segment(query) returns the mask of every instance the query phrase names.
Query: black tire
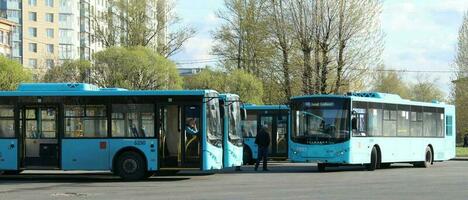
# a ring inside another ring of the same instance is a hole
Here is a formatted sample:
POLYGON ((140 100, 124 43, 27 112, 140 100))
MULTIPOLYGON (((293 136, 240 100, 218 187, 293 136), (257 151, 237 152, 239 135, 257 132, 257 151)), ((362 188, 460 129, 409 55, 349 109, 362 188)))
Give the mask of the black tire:
POLYGON ((377 150, 374 146, 371 152, 371 154, 370 163, 366 165, 367 170, 369 171, 373 171, 377 168, 378 162, 378 155, 377 150))
POLYGON ((132 151, 128 151, 123 153, 118 157, 118 159, 116 163, 116 174, 122 178, 123 180, 130 181, 142 180, 142 179, 146 178, 147 174, 147 172, 145 162, 143 157, 138 153, 132 151))
POLYGON ((3 173, 0 173, 0 174, 5 175, 16 175, 20 174, 23 170, 6 170, 8 171, 3 171, 3 173))
POLYGON ((412 164, 416 167, 429 168, 432 164, 433 160, 433 156, 431 148, 428 146, 427 148, 426 146, 425 155, 425 160, 421 162, 416 162, 412 164))
POLYGON ((317 168, 318 172, 325 172, 326 166, 326 164, 324 163, 317 163, 317 168))
POLYGON ((243 164, 245 165, 249 165, 253 164, 253 160, 251 151, 248 147, 244 146, 243 151, 243 164))

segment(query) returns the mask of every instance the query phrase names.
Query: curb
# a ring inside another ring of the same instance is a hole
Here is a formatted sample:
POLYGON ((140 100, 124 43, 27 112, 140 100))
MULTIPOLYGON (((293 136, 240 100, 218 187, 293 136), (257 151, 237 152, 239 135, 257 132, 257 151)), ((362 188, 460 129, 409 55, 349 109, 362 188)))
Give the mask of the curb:
POLYGON ((468 161, 468 157, 457 157, 450 160, 463 161, 468 161))

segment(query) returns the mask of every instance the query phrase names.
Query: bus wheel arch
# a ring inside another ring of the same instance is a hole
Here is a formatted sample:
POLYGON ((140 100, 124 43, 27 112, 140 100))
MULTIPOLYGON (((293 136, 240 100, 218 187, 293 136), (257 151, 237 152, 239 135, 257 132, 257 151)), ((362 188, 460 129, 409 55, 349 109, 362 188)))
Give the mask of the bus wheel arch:
POLYGON ((112 164, 112 172, 116 175, 120 175, 123 179, 128 180, 136 180, 145 178, 148 172, 147 170, 148 164, 147 165, 148 162, 146 157, 142 151, 134 147, 125 147, 116 152, 118 153, 116 153, 113 157, 112 164), (119 162, 121 161, 122 157, 133 158, 134 162, 138 166, 139 161, 141 160, 141 171, 135 172, 138 173, 143 173, 143 175, 131 176, 126 177, 123 174, 120 170, 121 166, 119 166, 119 162))

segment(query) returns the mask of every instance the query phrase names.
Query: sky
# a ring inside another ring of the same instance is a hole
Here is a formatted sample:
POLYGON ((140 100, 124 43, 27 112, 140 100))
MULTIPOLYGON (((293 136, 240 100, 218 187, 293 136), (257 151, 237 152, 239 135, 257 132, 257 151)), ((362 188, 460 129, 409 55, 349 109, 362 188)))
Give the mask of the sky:
MULTIPOLYGON (((404 70, 423 71, 447 71, 454 70, 454 59, 456 55, 456 48, 458 33, 464 14, 468 9, 468 0, 383 0, 383 12, 381 16, 382 28, 385 34, 385 48, 383 54, 383 61, 387 68, 404 70)), ((204 60, 214 58, 209 52, 213 43, 211 34, 222 21, 216 17, 216 12, 223 7, 223 0, 176 0, 176 11, 184 24, 190 24, 197 30, 197 34, 185 44, 183 51, 171 58, 176 62, 185 63, 194 60, 204 60)), ((450 91, 451 79, 454 74, 438 72, 424 73, 405 72, 404 77, 407 81, 414 82, 418 79, 426 79, 435 80, 440 89, 448 95, 450 91)), ((209 63, 198 63, 196 64, 183 64, 179 67, 201 67, 209 63)))

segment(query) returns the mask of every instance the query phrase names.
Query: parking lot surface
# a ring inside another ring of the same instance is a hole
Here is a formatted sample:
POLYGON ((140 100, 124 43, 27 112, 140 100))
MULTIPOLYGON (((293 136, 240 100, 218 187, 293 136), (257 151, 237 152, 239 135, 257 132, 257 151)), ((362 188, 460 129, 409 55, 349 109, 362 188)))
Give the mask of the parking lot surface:
POLYGON ((251 166, 244 167, 240 173, 230 170, 219 171, 214 174, 184 171, 174 176, 154 176, 147 180, 138 182, 124 182, 119 179, 106 173, 37 171, 26 171, 16 176, 0 176, 0 200, 20 200, 72 199, 113 200, 122 199, 126 200, 155 199, 393 199, 468 199, 468 161, 449 161, 441 163, 436 163, 432 168, 415 168, 407 164, 396 164, 389 168, 370 172, 359 166, 332 168, 327 168, 327 172, 318 173, 314 164, 292 163, 270 163, 270 171, 266 172, 261 171, 255 172, 251 166))

